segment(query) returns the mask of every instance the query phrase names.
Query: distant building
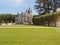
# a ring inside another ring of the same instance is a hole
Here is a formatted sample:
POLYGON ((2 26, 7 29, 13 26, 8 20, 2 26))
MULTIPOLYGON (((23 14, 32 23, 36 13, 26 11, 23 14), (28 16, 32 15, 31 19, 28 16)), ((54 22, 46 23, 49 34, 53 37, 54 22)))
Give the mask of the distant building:
POLYGON ((22 14, 17 13, 17 15, 15 19, 15 23, 18 24, 32 24, 32 18, 33 18, 32 14, 32 10, 30 8, 24 12, 20 13, 22 14))

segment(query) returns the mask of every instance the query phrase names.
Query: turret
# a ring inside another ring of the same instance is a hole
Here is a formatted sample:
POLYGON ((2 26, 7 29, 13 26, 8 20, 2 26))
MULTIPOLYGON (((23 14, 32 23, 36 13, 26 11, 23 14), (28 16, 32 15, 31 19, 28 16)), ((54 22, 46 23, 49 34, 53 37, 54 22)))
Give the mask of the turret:
POLYGON ((18 15, 19 15, 18 11, 17 14, 18 15))
POLYGON ((28 12, 28 13, 32 13, 32 11, 29 7, 28 12))

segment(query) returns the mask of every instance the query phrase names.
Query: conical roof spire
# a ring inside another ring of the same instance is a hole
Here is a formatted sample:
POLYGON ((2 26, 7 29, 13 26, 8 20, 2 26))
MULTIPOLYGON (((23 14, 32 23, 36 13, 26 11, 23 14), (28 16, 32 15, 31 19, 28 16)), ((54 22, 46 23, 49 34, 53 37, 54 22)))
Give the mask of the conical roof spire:
POLYGON ((19 12, 17 12, 17 15, 19 15, 19 12))
POLYGON ((28 12, 29 14, 31 11, 29 7, 28 12))

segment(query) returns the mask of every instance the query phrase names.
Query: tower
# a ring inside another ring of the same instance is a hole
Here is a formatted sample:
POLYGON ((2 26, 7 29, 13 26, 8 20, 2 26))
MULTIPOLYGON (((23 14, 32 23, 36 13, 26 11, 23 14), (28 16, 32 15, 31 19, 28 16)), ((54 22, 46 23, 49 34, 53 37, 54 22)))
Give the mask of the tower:
POLYGON ((29 7, 27 14, 28 14, 28 23, 31 24, 32 24, 32 11, 29 7))
POLYGON ((29 7, 28 12, 29 14, 33 12, 32 11, 29 7))

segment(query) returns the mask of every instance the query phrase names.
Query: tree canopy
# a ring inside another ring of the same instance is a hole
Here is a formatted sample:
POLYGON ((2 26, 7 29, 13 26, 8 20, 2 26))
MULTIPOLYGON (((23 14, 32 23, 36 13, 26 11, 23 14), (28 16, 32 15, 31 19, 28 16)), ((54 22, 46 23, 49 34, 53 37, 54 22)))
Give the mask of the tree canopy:
POLYGON ((3 23, 8 23, 15 22, 15 19, 16 15, 10 14, 0 14, 0 24, 3 23))
POLYGON ((40 16, 41 15, 48 13, 55 12, 56 12, 56 10, 59 6, 60 8, 60 0, 36 0, 35 8, 40 16))

